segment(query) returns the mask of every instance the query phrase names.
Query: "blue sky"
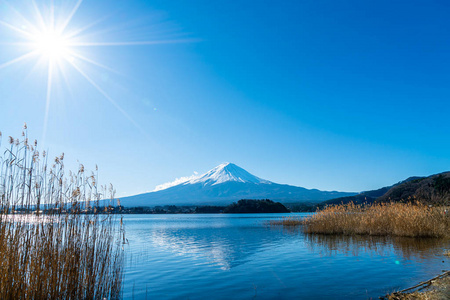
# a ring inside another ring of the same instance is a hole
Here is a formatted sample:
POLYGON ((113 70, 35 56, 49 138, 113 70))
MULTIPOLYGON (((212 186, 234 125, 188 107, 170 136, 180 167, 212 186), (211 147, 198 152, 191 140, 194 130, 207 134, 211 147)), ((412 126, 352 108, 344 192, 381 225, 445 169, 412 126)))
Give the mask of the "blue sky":
MULTIPOLYGON (((224 162, 233 162, 259 177, 276 182, 326 190, 361 191, 392 184, 413 175, 427 175, 450 170, 449 76, 450 28, 448 18, 450 5, 444 1, 171 1, 116 1, 84 0, 66 28, 73 30, 95 23, 80 35, 80 41, 92 43, 116 43, 100 46, 76 46, 74 50, 106 68, 75 58, 75 63, 83 73, 78 72, 70 63, 61 63, 61 71, 54 71, 46 121, 48 70, 45 59, 31 58, 0 68, 0 130, 5 135, 19 136, 23 122, 28 122, 29 135, 38 139, 53 156, 65 151, 67 167, 75 170, 78 160, 91 169, 99 165, 101 182, 114 184, 120 196, 150 191, 157 185, 194 172, 202 173, 224 162), (133 45, 147 41, 161 41, 156 43, 133 45)), ((0 21, 22 28, 24 21, 14 13, 13 8, 31 21, 35 13, 31 0, 0 2, 0 21)), ((10 45, 24 38, 15 31, 0 25, 0 66, 30 50, 20 45, 10 45)), ((65 18, 78 1, 55 1, 55 15, 65 18)), ((45 19, 51 2, 35 0, 45 19)))

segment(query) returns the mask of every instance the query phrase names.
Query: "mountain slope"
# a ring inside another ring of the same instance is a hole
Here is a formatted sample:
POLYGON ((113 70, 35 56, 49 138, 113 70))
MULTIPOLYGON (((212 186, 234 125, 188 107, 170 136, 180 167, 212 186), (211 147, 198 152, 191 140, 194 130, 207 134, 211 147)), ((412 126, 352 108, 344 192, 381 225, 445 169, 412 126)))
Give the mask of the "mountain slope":
POLYGON ((450 172, 442 173, 433 175, 426 177, 416 177, 412 180, 406 181, 399 185, 397 185, 388 190, 385 194, 376 200, 382 202, 395 201, 395 202, 404 201, 417 200, 423 203, 430 204, 441 204, 450 205, 450 172))
POLYGON ((323 202, 323 204, 339 204, 344 203, 344 204, 352 202, 356 204, 368 203, 372 203, 376 201, 380 197, 386 194, 392 188, 408 182, 416 180, 422 177, 410 177, 405 180, 399 182, 390 186, 383 187, 376 190, 364 191, 359 194, 351 196, 346 197, 342 197, 328 200, 323 202))
POLYGON ((410 177, 393 185, 370 191, 366 191, 356 195, 347 197, 342 197, 325 201, 321 204, 337 204, 353 202, 355 204, 379 202, 397 202, 414 201, 416 200, 426 204, 442 204, 449 205, 450 201, 450 171, 425 177, 410 177))
POLYGON ((220 165, 204 174, 169 187, 152 192, 124 198, 121 199, 121 204, 128 207, 135 206, 178 205, 225 205, 241 199, 269 199, 285 203, 296 202, 318 202, 339 197, 355 195, 355 193, 345 193, 333 191, 331 192, 274 183, 260 178, 251 174, 245 170, 232 163, 226 163, 220 165))

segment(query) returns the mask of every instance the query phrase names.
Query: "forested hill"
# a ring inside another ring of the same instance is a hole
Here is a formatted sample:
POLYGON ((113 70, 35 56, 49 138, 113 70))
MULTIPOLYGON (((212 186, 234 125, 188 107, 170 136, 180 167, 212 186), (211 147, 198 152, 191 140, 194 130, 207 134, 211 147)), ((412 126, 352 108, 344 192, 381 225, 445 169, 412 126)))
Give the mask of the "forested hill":
POLYGON ((333 199, 322 202, 321 204, 336 204, 353 202, 357 204, 363 203, 384 202, 398 202, 419 201, 426 204, 435 205, 450 205, 450 171, 425 177, 411 177, 405 180, 391 186, 385 187, 375 190, 363 192, 358 195, 333 199))

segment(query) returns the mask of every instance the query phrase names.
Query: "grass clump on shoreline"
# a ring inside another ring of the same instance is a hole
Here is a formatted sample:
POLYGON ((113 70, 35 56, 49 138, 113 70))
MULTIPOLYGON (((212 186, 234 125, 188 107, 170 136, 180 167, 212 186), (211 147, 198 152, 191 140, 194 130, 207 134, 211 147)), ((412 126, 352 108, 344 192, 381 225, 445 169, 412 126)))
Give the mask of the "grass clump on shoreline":
MULTIPOLYGON (((25 131, 21 140, 9 138, 9 145, 0 157, 0 299, 116 299, 121 297, 124 255, 122 245, 124 237, 123 223, 109 214, 102 214, 98 211, 92 215, 83 213, 91 204, 105 197, 107 187, 98 187, 96 173, 88 175, 81 164, 78 172, 66 174, 64 167, 64 155, 57 157, 50 163, 45 152, 39 153, 36 142, 29 144, 25 131)), ((112 196, 114 190, 110 188, 112 196)))
POLYGON ((304 233, 329 234, 360 235, 391 236, 420 237, 450 237, 450 217, 443 207, 430 207, 418 202, 416 203, 377 203, 369 205, 358 205, 351 203, 331 206, 319 211, 315 214, 302 219, 290 218, 272 222, 272 225, 295 226, 302 225, 304 233))
POLYGON ((424 282, 419 283, 413 287, 400 291, 392 293, 386 296, 380 297, 380 299, 395 300, 433 300, 450 299, 450 270, 442 274, 424 282))

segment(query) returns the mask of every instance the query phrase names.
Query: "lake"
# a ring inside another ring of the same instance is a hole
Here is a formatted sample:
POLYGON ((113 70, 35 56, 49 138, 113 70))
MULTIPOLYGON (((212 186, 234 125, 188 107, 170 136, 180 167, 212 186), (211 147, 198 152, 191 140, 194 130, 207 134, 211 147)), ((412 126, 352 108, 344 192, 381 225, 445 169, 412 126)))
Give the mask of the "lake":
POLYGON ((443 250, 449 247, 449 243, 436 239, 426 239, 305 235, 298 229, 268 226, 266 222, 286 216, 307 216, 300 214, 187 214, 165 215, 125 215, 124 220, 129 244, 125 247, 127 254, 123 294, 125 299, 310 299, 375 299, 391 291, 408 287, 450 269, 450 260, 443 255, 443 250))

